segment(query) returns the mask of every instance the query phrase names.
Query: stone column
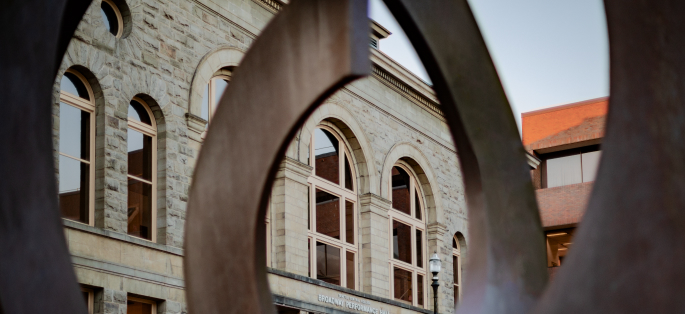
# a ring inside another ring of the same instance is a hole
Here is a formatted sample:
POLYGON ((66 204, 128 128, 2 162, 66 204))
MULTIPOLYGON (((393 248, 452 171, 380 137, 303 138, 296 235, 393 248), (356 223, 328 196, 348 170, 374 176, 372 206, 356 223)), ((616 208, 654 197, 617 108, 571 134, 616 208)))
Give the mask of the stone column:
POLYGON ((388 213, 391 203, 390 201, 374 194, 368 193, 359 197, 360 224, 361 232, 361 279, 361 288, 363 292, 382 297, 389 298, 389 240, 389 230, 388 213))
POLYGON ((271 208, 272 242, 272 267, 281 270, 304 276, 308 276, 309 262, 307 229, 308 225, 309 190, 307 179, 311 174, 313 168, 286 156, 277 173, 272 191, 271 208))
MULTIPOLYGON (((453 299, 452 272, 452 257, 451 240, 445 243, 445 236, 447 229, 445 225, 438 222, 432 222, 427 227, 427 242, 428 250, 427 252, 428 260, 436 251, 441 260, 442 270, 438 275, 440 286, 438 289, 438 304, 440 312, 453 313, 454 304, 449 301, 453 299)), ((433 290, 430 286, 433 276, 427 268, 427 276, 429 280, 427 280, 428 298, 431 311, 433 308, 433 290)))
POLYGON ((95 292, 94 296, 93 313, 95 314, 122 313, 126 313, 127 299, 127 295, 125 291, 114 290, 105 288, 95 292))

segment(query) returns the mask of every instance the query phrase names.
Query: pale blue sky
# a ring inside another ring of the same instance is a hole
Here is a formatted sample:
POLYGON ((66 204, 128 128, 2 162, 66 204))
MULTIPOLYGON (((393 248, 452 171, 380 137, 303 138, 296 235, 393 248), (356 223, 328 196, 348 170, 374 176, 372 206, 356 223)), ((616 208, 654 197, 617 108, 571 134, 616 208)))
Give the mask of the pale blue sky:
MULTIPOLYGON (((520 113, 551 106, 607 96, 609 91, 608 64, 608 42, 603 4, 601 0, 469 0, 470 4, 497 69, 519 125, 520 113)), ((405 35, 381 0, 370 0, 370 16, 394 34, 380 42, 380 50, 428 82, 427 75, 405 35)))

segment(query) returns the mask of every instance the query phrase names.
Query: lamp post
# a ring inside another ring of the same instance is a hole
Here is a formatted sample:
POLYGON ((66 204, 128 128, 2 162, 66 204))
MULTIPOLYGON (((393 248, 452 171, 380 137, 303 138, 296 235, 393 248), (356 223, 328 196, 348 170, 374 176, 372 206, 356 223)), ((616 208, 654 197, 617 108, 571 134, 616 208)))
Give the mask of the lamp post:
POLYGON ((438 274, 441 269, 441 261, 436 252, 432 256, 429 261, 429 269, 433 276, 431 285, 433 289, 434 295, 434 314, 438 314, 438 302, 437 291, 439 286, 438 279, 438 274))

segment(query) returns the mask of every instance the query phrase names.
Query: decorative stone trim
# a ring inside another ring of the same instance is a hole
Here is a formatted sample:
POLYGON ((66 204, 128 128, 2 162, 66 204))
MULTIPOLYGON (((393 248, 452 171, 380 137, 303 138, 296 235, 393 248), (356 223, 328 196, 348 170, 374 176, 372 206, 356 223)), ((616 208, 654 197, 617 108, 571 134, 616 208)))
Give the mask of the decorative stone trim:
POLYGON ((281 2, 276 0, 252 0, 256 3, 265 8, 273 13, 276 13, 281 10, 281 8, 285 4, 281 2))
POLYGON ((404 94, 417 101, 439 115, 444 116, 439 104, 428 98, 424 96, 413 88, 406 84, 401 80, 388 72, 377 64, 372 64, 372 72, 374 76, 378 78, 387 85, 397 91, 404 94))
POLYGON ((369 212, 386 217, 391 205, 391 201, 380 196, 372 193, 367 193, 359 196, 359 203, 360 213, 369 212))
POLYGON ((201 135, 206 129, 208 121, 198 116, 191 113, 186 113, 185 116, 186 120, 189 130, 189 137, 194 140, 200 142, 201 140, 201 135))

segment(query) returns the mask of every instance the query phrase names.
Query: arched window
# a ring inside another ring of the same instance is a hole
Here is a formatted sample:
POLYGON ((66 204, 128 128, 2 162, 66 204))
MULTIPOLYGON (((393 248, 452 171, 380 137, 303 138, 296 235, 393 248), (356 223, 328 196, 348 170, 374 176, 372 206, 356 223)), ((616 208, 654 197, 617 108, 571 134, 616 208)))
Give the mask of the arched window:
POLYGON ((94 221, 93 212, 94 205, 95 149, 95 105, 93 92, 83 75, 72 69, 68 69, 62 78, 60 87, 59 126, 59 158, 58 162, 59 182, 58 192, 59 196, 59 204, 62 217, 92 225, 94 221))
POLYGON ((113 35, 118 38, 122 36, 123 32, 123 20, 121 12, 115 3, 111 0, 102 0, 101 5, 101 16, 105 25, 106 29, 113 35))
MULTIPOLYGON (((218 105, 220 100, 230 81, 230 70, 226 69, 220 69, 210 81, 204 89, 201 113, 201 118, 211 123, 212 117, 218 105)), ((206 131, 202 135, 203 139, 206 135, 206 131)))
POLYGON ((355 190, 355 178, 352 168, 350 154, 338 132, 332 127, 321 125, 315 129, 312 140, 314 148, 311 152, 310 160, 315 160, 313 174, 308 181, 311 185, 309 204, 309 226, 310 276, 330 283, 353 289, 357 289, 357 266, 356 259, 358 255, 356 225, 356 210, 357 196, 355 190))
POLYGON ((156 141, 156 123, 149 106, 140 98, 134 97, 128 108, 128 234, 156 242, 156 141))
POLYGON ((426 276, 425 240, 424 203, 421 188, 416 179, 415 175, 408 164, 400 161, 393 167, 390 180, 392 208, 389 212, 389 220, 391 233, 390 246, 390 270, 393 278, 392 293, 395 299, 420 307, 424 307, 426 298, 425 280, 426 276))
POLYGON ((452 243, 453 281, 454 306, 455 309, 458 304, 460 298, 461 292, 460 288, 461 284, 461 270, 460 247, 459 240, 456 234, 453 236, 452 243))

